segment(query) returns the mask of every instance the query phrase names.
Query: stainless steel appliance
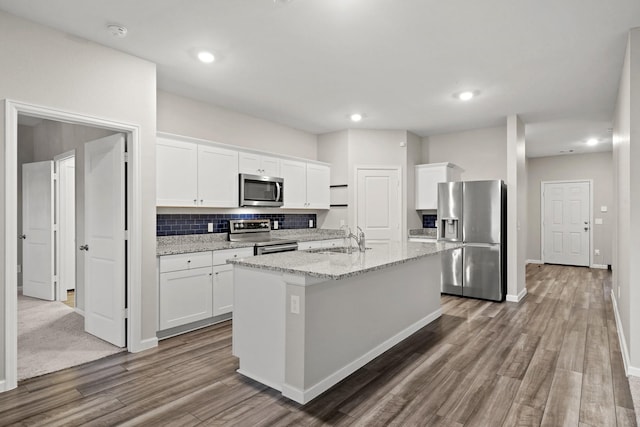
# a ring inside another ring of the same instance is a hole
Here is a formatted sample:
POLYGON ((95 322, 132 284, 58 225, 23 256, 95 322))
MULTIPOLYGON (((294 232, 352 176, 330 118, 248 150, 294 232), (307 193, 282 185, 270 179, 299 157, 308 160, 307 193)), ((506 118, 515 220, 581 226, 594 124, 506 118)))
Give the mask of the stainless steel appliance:
POLYGON ((470 181, 438 183, 438 241, 463 242, 463 247, 442 254, 442 293, 504 302, 506 295, 506 185, 500 180, 493 181, 470 181))
POLYGON ((283 186, 284 182, 283 178, 246 174, 239 174, 239 187, 240 191, 239 198, 239 204, 243 207, 247 206, 274 207, 279 207, 283 205, 283 198, 284 190, 283 186))
POLYGON ((256 220, 230 220, 229 241, 254 243, 254 255, 260 255, 280 252, 295 251, 299 248, 296 240, 277 239, 271 237, 271 231, 270 219, 258 219, 256 220))

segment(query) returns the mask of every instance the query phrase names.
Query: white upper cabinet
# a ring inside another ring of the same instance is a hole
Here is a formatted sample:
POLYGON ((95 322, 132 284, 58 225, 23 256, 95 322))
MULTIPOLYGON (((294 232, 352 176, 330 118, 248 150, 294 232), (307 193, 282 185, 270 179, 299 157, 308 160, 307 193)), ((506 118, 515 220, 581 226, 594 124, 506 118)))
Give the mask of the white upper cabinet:
POLYGON ((198 145, 198 206, 207 207, 237 207, 239 203, 238 153, 239 152, 231 150, 205 145, 198 145))
POLYGON ((283 208, 306 208, 306 189, 306 163, 290 160, 283 160, 281 163, 281 174, 284 181, 283 208))
POLYGON ((171 140, 158 137, 156 153, 157 167, 157 176, 156 180, 157 190, 157 206, 196 206, 198 195, 197 179, 198 145, 194 143, 171 140))
POLYGON ((157 162, 156 178, 157 186, 157 206, 191 207, 197 206, 208 207, 238 207, 238 152, 213 146, 158 137, 156 154, 157 162))
POLYGON ((437 187, 438 183, 443 182, 458 181, 463 171, 461 168, 451 163, 435 163, 431 164, 415 165, 415 210, 433 210, 437 209, 437 187))
POLYGON ((239 154, 239 173, 276 177, 280 177, 280 159, 273 157, 251 153, 241 152, 239 154))
POLYGON ((319 209, 329 209, 330 168, 328 166, 288 160, 282 160, 281 165, 282 178, 284 179, 284 208, 319 209))
POLYGON ((306 191, 307 197, 307 208, 316 209, 329 209, 330 199, 330 168, 324 165, 312 164, 308 163, 306 171, 307 173, 306 191))

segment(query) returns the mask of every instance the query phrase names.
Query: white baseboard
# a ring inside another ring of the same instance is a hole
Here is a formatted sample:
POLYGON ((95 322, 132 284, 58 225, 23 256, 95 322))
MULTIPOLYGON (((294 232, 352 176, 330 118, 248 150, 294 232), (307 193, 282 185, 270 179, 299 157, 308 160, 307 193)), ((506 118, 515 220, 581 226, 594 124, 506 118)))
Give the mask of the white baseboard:
POLYGON ((507 301, 512 302, 520 302, 527 294, 527 289, 525 288, 517 295, 513 295, 507 294, 506 299, 507 301))
MULTIPOLYGON (((267 386, 278 391, 283 392, 283 384, 280 384, 273 381, 268 380, 260 376, 251 373, 246 370, 240 368, 235 371, 246 377, 250 378, 267 386)), ((297 401, 299 400, 293 399, 293 400, 297 401)))
POLYGON ((326 377, 322 380, 306 390, 301 390, 286 383, 282 385, 282 395, 301 404, 307 403, 375 358, 430 323, 442 316, 442 310, 438 309, 411 325, 350 363, 326 377))
POLYGON ((613 308, 617 331, 619 339, 619 343, 621 351, 626 375, 630 376, 640 377, 640 368, 630 366, 630 358, 628 349, 622 325, 618 308, 617 301, 613 288, 611 291, 611 296, 613 308))
POLYGON ((140 352, 148 349, 153 348, 158 346, 158 338, 156 337, 152 337, 141 341, 137 343, 132 343, 132 345, 128 348, 129 352, 134 353, 140 352))
POLYGON ((598 269, 608 269, 608 265, 600 264, 593 264, 589 267, 591 268, 598 269))
POLYGON ((6 386, 7 384, 5 380, 0 380, 0 393, 2 393, 8 390, 6 386))
POLYGON ((532 259, 527 259, 526 262, 526 264, 543 264, 543 262, 542 260, 532 259))

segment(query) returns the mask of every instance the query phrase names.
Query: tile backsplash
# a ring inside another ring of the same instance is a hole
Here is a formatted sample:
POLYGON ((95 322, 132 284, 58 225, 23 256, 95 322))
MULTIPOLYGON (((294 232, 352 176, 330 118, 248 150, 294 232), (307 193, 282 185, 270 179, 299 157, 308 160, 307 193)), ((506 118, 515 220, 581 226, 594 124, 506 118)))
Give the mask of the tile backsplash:
POLYGON ((423 222, 423 228, 436 228, 437 215, 429 214, 422 216, 423 222))
POLYGON ((313 220, 314 229, 316 227, 316 214, 157 214, 157 236, 183 235, 194 234, 206 234, 208 223, 213 223, 213 233, 225 233, 229 231, 229 220, 234 219, 270 219, 273 225, 274 220, 278 221, 278 229, 294 229, 309 228, 309 220, 313 220))

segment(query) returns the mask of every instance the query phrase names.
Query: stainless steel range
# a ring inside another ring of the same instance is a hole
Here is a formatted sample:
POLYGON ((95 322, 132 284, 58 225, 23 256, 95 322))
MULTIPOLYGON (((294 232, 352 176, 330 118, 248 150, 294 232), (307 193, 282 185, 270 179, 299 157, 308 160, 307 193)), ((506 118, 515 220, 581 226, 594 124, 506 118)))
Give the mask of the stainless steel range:
POLYGON ((257 255, 291 251, 296 251, 298 247, 297 241, 293 240, 280 239, 276 239, 271 236, 271 231, 270 220, 266 219, 258 219, 256 220, 230 220, 229 241, 254 243, 254 254, 257 255))

